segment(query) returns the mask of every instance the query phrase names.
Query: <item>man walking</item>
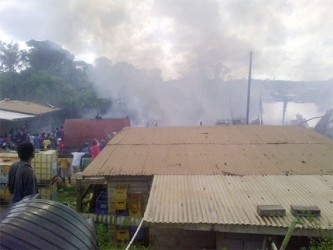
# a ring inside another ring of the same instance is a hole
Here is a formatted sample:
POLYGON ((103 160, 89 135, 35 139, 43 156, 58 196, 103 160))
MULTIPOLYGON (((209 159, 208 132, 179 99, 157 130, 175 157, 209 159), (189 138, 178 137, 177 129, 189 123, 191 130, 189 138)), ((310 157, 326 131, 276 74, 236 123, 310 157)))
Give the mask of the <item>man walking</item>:
POLYGON ((38 193, 38 190, 36 178, 33 168, 31 166, 31 162, 34 157, 34 152, 35 152, 33 144, 29 142, 25 142, 18 146, 17 150, 20 160, 12 164, 9 171, 8 177, 8 181, 7 186, 8 184, 9 191, 12 196, 12 198, 10 203, 13 204, 20 201, 26 196, 36 194, 38 193))

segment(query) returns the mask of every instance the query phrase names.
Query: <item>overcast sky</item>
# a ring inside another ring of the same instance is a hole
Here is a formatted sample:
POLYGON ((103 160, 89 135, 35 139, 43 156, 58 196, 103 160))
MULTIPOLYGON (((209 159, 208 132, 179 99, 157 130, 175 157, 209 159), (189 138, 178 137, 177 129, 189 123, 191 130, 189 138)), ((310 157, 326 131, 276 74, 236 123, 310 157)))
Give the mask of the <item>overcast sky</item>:
POLYGON ((96 57, 105 56, 116 62, 125 61, 143 69, 160 68, 164 79, 176 79, 189 72, 197 70, 222 73, 222 66, 228 67, 232 78, 247 78, 248 70, 249 52, 253 50, 253 77, 259 79, 304 80, 327 80, 333 78, 333 21, 332 14, 333 0, 130 0, 98 0, 48 0, 0 0, 0 40, 7 41, 50 40, 62 45, 77 57, 91 63, 96 57))

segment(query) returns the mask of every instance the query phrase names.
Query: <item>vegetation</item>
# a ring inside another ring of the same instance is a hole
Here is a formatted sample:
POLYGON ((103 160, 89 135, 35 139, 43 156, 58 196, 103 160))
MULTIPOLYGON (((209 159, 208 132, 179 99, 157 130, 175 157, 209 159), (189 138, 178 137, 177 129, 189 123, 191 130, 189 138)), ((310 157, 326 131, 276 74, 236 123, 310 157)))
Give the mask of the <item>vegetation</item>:
POLYGON ((111 105, 111 100, 104 98, 98 98, 93 82, 90 76, 93 70, 92 66, 82 61, 74 61, 74 57, 71 53, 60 46, 50 41, 40 41, 30 40, 25 44, 29 47, 28 51, 20 50, 17 43, 13 43, 7 44, 0 41, 0 99, 8 98, 14 100, 22 100, 44 102, 63 109, 65 118, 79 117, 82 113, 91 112, 103 114, 111 105))
MULTIPOLYGON (((97 236, 97 240, 99 247, 100 250, 111 250, 126 249, 128 242, 116 242, 112 241, 109 233, 107 225, 103 224, 97 224, 96 229, 97 236)), ((147 250, 151 249, 150 247, 146 247, 142 246, 131 245, 130 250, 147 250)))
MULTIPOLYGON (((322 229, 319 223, 315 218, 316 217, 310 214, 306 216, 306 220, 312 225, 310 227, 305 225, 304 219, 301 217, 296 218, 294 222, 302 228, 314 229, 318 231, 319 237, 314 237, 310 238, 308 246, 300 249, 305 250, 322 250, 333 249, 333 234, 323 230, 322 229)), ((329 226, 332 230, 333 229, 331 225, 329 226)))
MULTIPOLYGON (((98 245, 100 250, 113 250, 124 249, 126 248, 128 243, 126 242, 118 242, 112 241, 108 228, 108 225, 104 224, 98 224, 100 223, 96 224, 96 233, 98 245)), ((57 201, 68 206, 73 209, 76 210, 76 198, 75 191, 73 187, 62 187, 58 190, 56 202, 57 201)), ((139 246, 134 244, 133 243, 129 249, 132 250, 150 250, 151 248, 152 247, 139 246)))

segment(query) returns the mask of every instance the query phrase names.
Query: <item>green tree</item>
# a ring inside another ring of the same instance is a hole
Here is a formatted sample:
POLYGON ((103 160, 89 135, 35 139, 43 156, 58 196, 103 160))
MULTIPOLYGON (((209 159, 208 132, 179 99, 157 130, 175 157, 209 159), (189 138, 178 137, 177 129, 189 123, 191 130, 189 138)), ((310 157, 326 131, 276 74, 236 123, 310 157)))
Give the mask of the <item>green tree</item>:
POLYGON ((26 43, 28 47, 28 51, 21 51, 16 43, 6 44, 1 42, 0 53, 1 66, 0 71, 0 99, 7 98, 21 100, 44 102, 61 108, 65 117, 69 118, 78 117, 88 112, 95 115, 104 113, 112 104, 110 99, 98 97, 94 83, 90 77, 94 70, 93 66, 82 61, 74 61, 74 57, 69 51, 64 49, 59 45, 50 41, 41 41, 31 40, 26 43))
POLYGON ((11 72, 11 73, 20 71, 21 70, 27 66, 27 53, 24 51, 19 49, 19 47, 17 43, 12 42, 8 44, 1 41, 0 42, 0 72, 11 72))

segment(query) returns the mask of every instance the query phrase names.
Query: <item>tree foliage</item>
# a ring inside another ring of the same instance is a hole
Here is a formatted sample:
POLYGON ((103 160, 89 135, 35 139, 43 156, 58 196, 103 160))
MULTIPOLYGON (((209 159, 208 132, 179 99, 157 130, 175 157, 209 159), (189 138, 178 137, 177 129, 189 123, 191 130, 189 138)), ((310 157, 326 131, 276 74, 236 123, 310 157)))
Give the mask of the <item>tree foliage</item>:
POLYGON ((20 70, 26 66, 27 62, 27 53, 24 51, 20 50, 18 44, 12 42, 8 44, 5 43, 0 41, 0 71, 1 73, 6 72, 11 72, 11 73, 20 71, 20 70))
POLYGON ((15 100, 23 100, 44 102, 63 109, 64 113, 67 118, 82 116, 85 112, 104 113, 111 105, 111 99, 99 98, 93 84, 90 75, 94 69, 93 66, 81 61, 75 61, 73 56, 69 51, 64 49, 59 45, 50 41, 41 41, 31 40, 26 43, 29 49, 26 51, 20 50, 17 43, 12 43, 8 44, 0 42, 0 99, 9 98, 15 100))

